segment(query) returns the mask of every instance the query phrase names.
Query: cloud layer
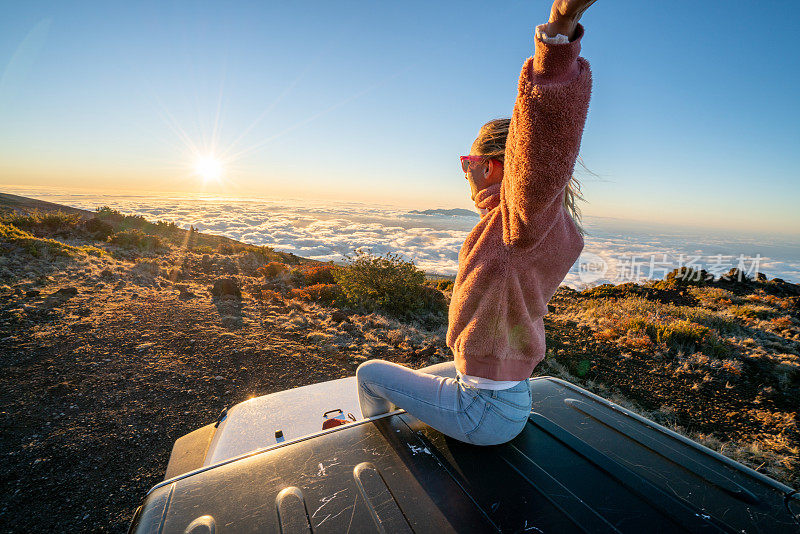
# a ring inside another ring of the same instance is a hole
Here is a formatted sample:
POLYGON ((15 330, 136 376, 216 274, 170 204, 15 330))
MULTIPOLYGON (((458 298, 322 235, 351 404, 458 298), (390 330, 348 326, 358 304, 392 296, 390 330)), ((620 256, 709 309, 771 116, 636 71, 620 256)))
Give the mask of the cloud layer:
MULTIPOLYGON (((357 248, 365 247, 375 254, 395 253, 430 273, 453 275, 457 272, 459 250, 466 236, 479 220, 478 213, 470 214, 464 210, 423 212, 356 203, 278 200, 233 201, 226 199, 199 200, 146 196, 56 194, 28 191, 8 191, 14 193, 91 210, 105 204, 122 212, 142 215, 149 219, 171 221, 187 229, 190 224, 203 231, 324 261, 341 262, 357 248)), ((662 278, 670 270, 682 265, 697 266, 719 275, 737 266, 800 283, 800 245, 795 242, 671 230, 657 227, 646 228, 626 221, 587 218, 584 254, 566 277, 565 282, 574 287, 610 282, 617 283, 653 277, 662 278)))

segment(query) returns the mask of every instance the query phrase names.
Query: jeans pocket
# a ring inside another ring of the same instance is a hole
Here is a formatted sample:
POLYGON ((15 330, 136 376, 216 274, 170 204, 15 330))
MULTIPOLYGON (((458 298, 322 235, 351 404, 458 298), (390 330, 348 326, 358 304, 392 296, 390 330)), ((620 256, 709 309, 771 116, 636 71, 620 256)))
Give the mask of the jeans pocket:
POLYGON ((520 390, 515 387, 508 390, 502 390, 498 391, 496 397, 493 399, 499 408, 503 407, 507 407, 508 409, 502 411, 506 412, 513 410, 524 410, 526 413, 530 411, 532 400, 530 389, 520 390))
POLYGON ((467 435, 469 442, 475 445, 487 446, 504 444, 513 439, 523 431, 527 423, 527 417, 513 421, 498 411, 495 405, 487 403, 485 412, 481 422, 475 430, 467 435))
POLYGON ((478 394, 468 405, 464 410, 460 416, 462 430, 468 440, 471 434, 481 427, 484 421, 488 407, 488 401, 478 394))

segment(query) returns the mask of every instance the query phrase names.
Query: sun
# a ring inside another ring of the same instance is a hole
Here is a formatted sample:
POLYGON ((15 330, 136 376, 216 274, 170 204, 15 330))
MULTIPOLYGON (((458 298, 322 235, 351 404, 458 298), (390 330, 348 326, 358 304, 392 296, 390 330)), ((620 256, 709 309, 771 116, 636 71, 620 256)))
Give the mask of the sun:
POLYGON ((220 181, 223 171, 222 163, 212 154, 208 155, 198 156, 195 162, 195 172, 202 178, 204 182, 216 181, 220 181))

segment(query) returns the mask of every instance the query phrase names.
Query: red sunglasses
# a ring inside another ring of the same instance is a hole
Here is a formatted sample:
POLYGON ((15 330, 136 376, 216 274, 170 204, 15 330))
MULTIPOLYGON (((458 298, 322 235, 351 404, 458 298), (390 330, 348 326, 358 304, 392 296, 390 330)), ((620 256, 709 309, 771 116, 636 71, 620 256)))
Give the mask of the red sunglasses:
POLYGON ((461 164, 463 172, 468 172, 471 164, 474 163, 480 163, 484 162, 488 159, 484 156, 465 155, 460 157, 461 164))

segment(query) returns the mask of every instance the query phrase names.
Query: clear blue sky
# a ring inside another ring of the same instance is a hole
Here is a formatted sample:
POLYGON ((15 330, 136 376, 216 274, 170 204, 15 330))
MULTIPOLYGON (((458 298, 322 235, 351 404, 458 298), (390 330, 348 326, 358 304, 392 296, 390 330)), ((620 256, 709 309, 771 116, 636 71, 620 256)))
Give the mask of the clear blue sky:
MULTIPOLYGON (((531 54, 534 25, 546 21, 550 2, 319 2, 5 2, 0 9, 0 184, 158 191, 210 192, 238 195, 344 198, 415 207, 470 207, 469 190, 457 163, 484 121, 511 113, 521 63, 531 54), (214 137, 218 154, 251 150, 225 162, 221 183, 204 183, 196 174, 190 145, 208 151, 214 137)), ((800 150, 800 106, 797 101, 800 72, 794 26, 800 12, 800 2, 717 2, 600 0, 586 13, 582 55, 593 65, 594 90, 582 148, 583 161, 600 178, 584 175, 587 215, 800 234, 800 150)))

